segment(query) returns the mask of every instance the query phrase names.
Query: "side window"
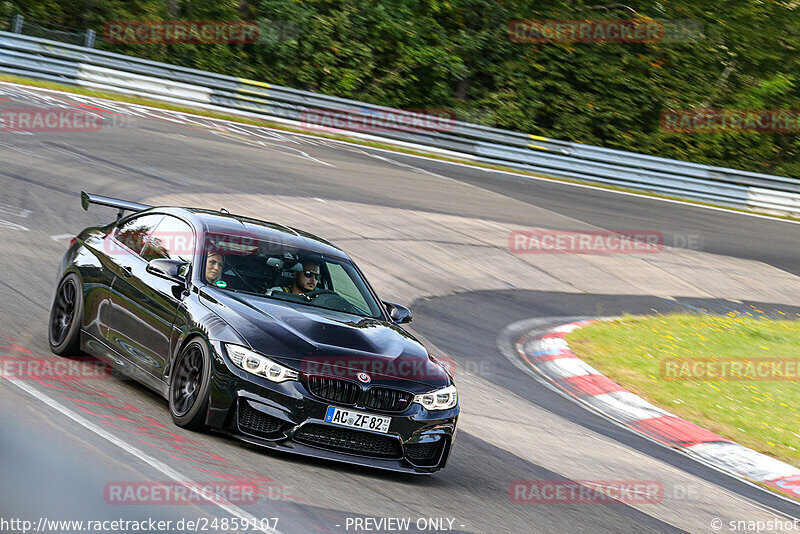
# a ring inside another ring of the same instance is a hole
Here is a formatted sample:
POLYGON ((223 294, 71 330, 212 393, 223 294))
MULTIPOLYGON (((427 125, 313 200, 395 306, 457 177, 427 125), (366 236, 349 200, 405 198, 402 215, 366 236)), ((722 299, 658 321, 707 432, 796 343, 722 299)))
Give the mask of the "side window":
POLYGON ((152 214, 131 219, 115 230, 114 237, 132 251, 137 254, 141 252, 147 238, 153 231, 165 215, 157 214, 152 214))
POLYGON ((147 240, 142 255, 147 261, 160 258, 166 258, 191 262, 194 252, 195 241, 191 227, 183 221, 167 214, 147 240))
POLYGON ((327 263, 327 267, 329 272, 332 284, 332 289, 351 303, 364 310, 370 309, 361 293, 356 286, 352 279, 341 265, 333 263, 327 263))

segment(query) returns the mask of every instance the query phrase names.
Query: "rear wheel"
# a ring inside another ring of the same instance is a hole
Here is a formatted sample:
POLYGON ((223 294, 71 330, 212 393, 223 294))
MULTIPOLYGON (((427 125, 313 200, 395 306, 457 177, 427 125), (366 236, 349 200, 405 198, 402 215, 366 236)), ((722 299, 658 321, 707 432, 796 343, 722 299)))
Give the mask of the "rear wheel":
POLYGON ((170 384, 169 397, 170 412, 174 423, 181 427, 194 430, 200 430, 204 428, 204 422, 208 405, 211 368, 211 363, 207 346, 202 340, 198 338, 189 342, 182 350, 175 363, 170 384))
POLYGON ((77 274, 71 273, 64 277, 58 286, 51 310, 49 325, 49 344, 51 349, 55 354, 62 355, 74 354, 80 351, 80 330, 83 314, 83 295, 82 284, 77 274))

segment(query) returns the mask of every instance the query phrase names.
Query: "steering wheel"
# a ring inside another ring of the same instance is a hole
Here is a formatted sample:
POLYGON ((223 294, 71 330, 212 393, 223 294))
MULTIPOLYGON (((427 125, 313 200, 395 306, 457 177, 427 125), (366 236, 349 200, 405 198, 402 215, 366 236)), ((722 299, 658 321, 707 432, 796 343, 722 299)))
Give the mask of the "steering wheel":
POLYGON ((342 296, 334 291, 323 289, 315 294, 313 298, 313 305, 324 308, 355 314, 359 314, 360 310, 346 299, 342 296))
POLYGON ((309 302, 318 296, 324 294, 336 294, 336 292, 325 288, 318 287, 314 289, 304 294, 304 295, 309 302))

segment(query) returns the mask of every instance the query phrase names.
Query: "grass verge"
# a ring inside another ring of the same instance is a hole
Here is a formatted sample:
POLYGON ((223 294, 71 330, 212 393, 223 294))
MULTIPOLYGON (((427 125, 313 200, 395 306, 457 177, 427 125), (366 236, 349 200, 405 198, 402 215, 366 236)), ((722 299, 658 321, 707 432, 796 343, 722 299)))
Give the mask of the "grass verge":
POLYGON ((618 320, 593 323, 570 334, 567 339, 574 353, 610 378, 639 396, 672 413, 745 446, 800 467, 800 376, 798 342, 800 338, 800 320, 775 320, 731 314, 724 316, 674 314, 647 317, 624 316, 618 320), (765 366, 762 359, 785 359, 783 367, 765 366))

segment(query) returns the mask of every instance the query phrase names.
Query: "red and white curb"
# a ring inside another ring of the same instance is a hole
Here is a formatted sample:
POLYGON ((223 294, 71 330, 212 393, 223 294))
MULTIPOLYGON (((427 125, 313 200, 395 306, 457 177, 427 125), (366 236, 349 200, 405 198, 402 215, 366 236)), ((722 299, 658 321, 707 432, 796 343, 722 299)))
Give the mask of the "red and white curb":
POLYGON ((544 331, 538 329, 515 340, 515 351, 527 364, 564 393, 634 431, 670 447, 681 450, 711 465, 767 487, 794 499, 800 500, 800 469, 745 447, 674 415, 648 402, 614 382, 580 359, 571 351, 565 338, 567 334, 594 321, 586 320, 566 324, 544 331))

